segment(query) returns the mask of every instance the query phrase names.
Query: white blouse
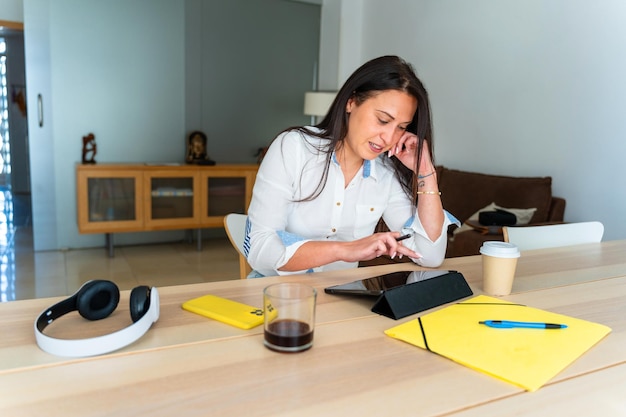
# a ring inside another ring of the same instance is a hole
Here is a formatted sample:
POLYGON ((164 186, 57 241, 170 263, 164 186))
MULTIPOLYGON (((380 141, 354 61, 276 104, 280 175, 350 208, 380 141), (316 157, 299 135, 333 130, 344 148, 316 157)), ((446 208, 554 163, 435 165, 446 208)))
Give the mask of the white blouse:
POLYGON ((324 271, 357 267, 358 263, 336 262, 306 271, 286 272, 277 270, 286 264, 300 246, 308 241, 351 241, 372 235, 381 216, 392 231, 398 231, 402 234, 414 233, 413 237, 403 241, 404 245, 421 254, 423 258, 411 259, 417 264, 429 267, 438 267, 444 259, 446 247, 448 226, 456 219, 445 216, 441 234, 435 242, 431 241, 424 230, 414 207, 395 176, 393 168, 385 164, 383 159, 366 160, 349 185, 344 188, 344 176, 334 154, 329 167, 326 185, 320 195, 312 201, 296 201, 307 197, 316 191, 324 170, 326 153, 320 147, 327 147, 328 141, 297 132, 288 132, 282 134, 274 140, 265 155, 258 172, 248 213, 248 221, 245 245, 248 262, 257 273, 265 276, 324 271))

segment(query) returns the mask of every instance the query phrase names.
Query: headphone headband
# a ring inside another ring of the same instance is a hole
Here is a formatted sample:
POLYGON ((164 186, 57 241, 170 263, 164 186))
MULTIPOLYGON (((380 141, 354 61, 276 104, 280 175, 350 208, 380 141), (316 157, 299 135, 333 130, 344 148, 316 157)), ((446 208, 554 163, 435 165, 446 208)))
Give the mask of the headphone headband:
MULTIPOLYGON (((54 355, 66 357, 82 357, 99 355, 117 350, 130 344, 141 338, 158 319, 160 312, 160 304, 158 291, 154 287, 149 289, 149 307, 137 321, 125 328, 109 334, 85 339, 59 339, 44 335, 43 330, 53 321, 70 312, 78 310, 77 306, 82 289, 96 281, 90 281, 82 286, 77 292, 70 297, 44 310, 35 321, 34 326, 35 335, 37 343, 41 349, 54 355)), ((117 304, 117 299, 112 307, 114 309, 117 304)), ((133 292, 142 288, 137 287, 133 292)))

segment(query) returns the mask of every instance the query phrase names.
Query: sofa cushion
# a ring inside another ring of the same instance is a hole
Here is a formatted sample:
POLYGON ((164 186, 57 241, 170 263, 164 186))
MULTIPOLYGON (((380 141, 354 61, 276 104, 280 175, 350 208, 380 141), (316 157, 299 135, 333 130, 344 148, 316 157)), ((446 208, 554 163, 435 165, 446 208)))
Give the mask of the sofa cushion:
POLYGON ((474 213, 493 202, 502 207, 531 208, 536 208, 530 223, 547 222, 552 198, 551 177, 515 177, 477 173, 450 169, 441 166, 437 167, 439 187, 444 208, 464 223, 474 213))
MULTIPOLYGON (((480 220, 479 219, 480 212, 487 211, 493 211, 499 209, 507 211, 514 214, 517 220, 516 225, 527 225, 530 221, 536 210, 536 208, 521 209, 517 208, 507 208, 499 206, 492 202, 492 203, 487 206, 480 209, 470 216, 466 221, 472 220, 476 221, 480 220)), ((464 231, 474 229, 469 225, 465 223, 461 227, 454 230, 453 235, 457 234, 464 231)))

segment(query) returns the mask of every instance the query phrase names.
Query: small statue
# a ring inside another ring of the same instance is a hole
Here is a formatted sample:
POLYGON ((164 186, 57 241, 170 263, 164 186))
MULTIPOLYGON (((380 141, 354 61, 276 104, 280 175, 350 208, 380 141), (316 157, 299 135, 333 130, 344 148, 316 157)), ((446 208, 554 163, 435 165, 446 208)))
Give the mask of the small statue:
POLYGON ((188 138, 187 149, 186 162, 188 163, 202 165, 215 165, 215 161, 212 160, 208 157, 206 149, 207 143, 207 136, 203 132, 199 131, 195 131, 190 134, 188 138))
POLYGON ((96 164, 95 157, 97 150, 97 146, 95 140, 95 136, 93 133, 89 133, 87 136, 83 136, 82 141, 83 141, 82 156, 82 164, 96 164))

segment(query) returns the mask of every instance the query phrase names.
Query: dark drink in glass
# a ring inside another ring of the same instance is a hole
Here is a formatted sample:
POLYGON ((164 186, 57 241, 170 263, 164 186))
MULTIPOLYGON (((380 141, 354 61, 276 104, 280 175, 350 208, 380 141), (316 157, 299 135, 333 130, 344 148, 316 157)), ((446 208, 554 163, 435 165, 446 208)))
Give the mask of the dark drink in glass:
POLYGON ((315 321, 315 311, 317 290, 312 287, 304 284, 291 282, 270 285, 264 289, 263 295, 264 299, 264 345, 272 350, 280 352, 299 352, 304 351, 312 347, 315 321))
POLYGON ((313 331, 308 324, 297 320, 286 319, 284 320, 276 320, 268 324, 265 334, 265 345, 270 349, 283 352, 293 352, 302 351, 308 349, 312 346, 313 338, 313 331))

